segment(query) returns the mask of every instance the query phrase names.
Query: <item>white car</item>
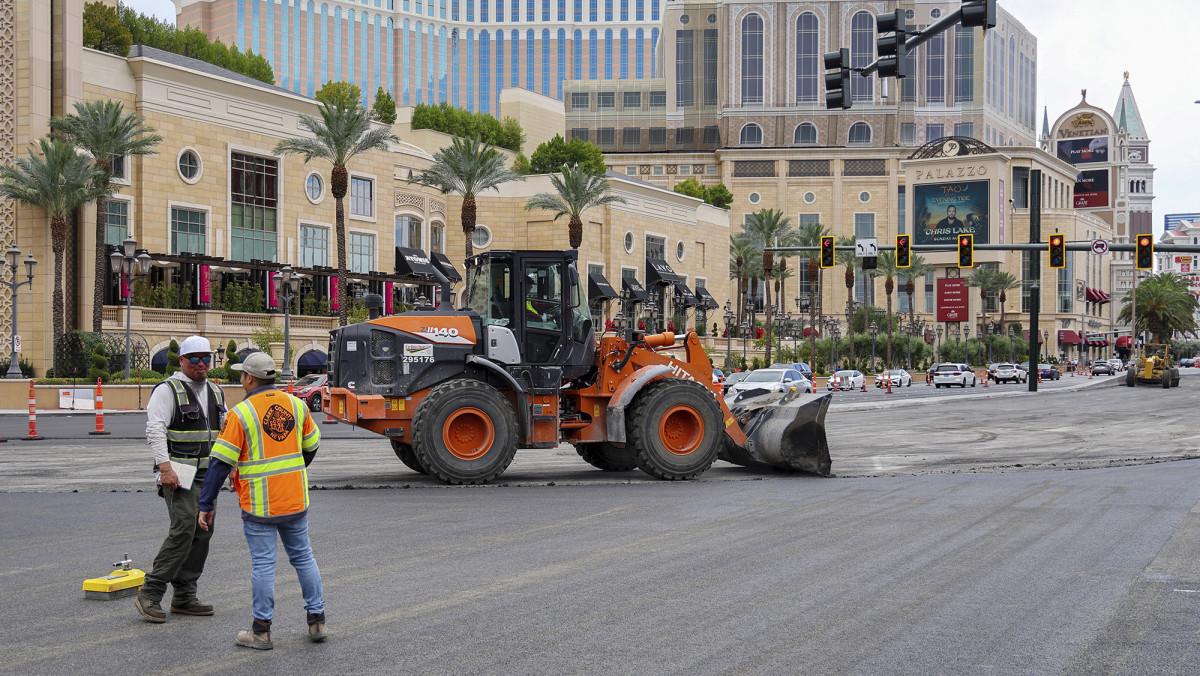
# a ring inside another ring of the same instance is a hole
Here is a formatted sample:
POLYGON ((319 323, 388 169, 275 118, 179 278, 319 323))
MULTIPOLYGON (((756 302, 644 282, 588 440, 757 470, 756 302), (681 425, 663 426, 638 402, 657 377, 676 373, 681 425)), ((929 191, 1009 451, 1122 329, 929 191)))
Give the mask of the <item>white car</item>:
POLYGON ((895 369, 893 370, 887 370, 879 374, 875 378, 875 387, 880 388, 886 387, 889 381, 892 387, 910 387, 912 383, 912 377, 905 369, 895 369))
POLYGON ((1000 383, 1005 382, 1022 383, 1027 381, 1028 376, 1026 372, 1015 365, 1011 363, 1001 363, 996 366, 994 374, 995 382, 1000 383))
POLYGON ((734 384, 726 393, 726 397, 750 390, 765 390, 769 392, 784 392, 794 388, 797 392, 813 393, 813 384, 798 371, 793 369, 758 369, 751 372, 743 379, 734 384))
POLYGON ((864 376, 860 371, 854 370, 843 370, 836 373, 828 379, 827 386, 827 390, 850 390, 861 389, 864 384, 864 376))
POLYGON ((965 388, 969 383, 971 387, 976 387, 976 377, 974 372, 967 364, 959 363, 944 363, 939 365, 933 376, 933 382, 936 388, 947 387, 955 385, 965 388))

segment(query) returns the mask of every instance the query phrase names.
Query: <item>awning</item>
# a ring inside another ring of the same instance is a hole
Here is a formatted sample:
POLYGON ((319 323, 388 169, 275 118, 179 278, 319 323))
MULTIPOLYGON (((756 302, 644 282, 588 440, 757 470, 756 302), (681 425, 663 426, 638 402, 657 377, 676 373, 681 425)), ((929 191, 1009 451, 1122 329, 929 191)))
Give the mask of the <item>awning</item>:
MULTIPOLYGON (((1023 330, 1023 337, 1026 343, 1030 342, 1029 330, 1023 330)), ((1038 345, 1043 343, 1042 336, 1039 334, 1036 336, 1038 345)))
POLYGON ((298 366, 302 368, 325 368, 327 361, 327 355, 323 352, 319 350, 311 350, 299 356, 298 366))
POLYGON ((699 303, 698 299, 692 291, 682 281, 674 285, 675 293, 675 305, 679 307, 696 307, 699 303))
POLYGON ((604 276, 598 273, 591 273, 588 279, 588 299, 589 303, 600 301, 605 301, 617 298, 618 294, 604 276))
POLYGON ((647 282, 647 286, 652 286, 657 285, 668 286, 683 283, 683 278, 673 271, 669 264, 665 260, 646 258, 647 282))
POLYGON ((820 332, 811 327, 806 327, 803 331, 803 337, 807 338, 811 336, 815 333, 815 337, 820 337, 820 332))
POLYGON ((1116 343, 1116 347, 1128 347, 1132 346, 1133 342, 1133 338, 1130 336, 1122 336, 1117 338, 1116 343))
POLYGON ((1085 301, 1100 304, 1111 302, 1111 297, 1104 292, 1098 289, 1089 288, 1085 288, 1085 301))
POLYGON ((433 260, 439 267, 450 282, 455 283, 462 281, 462 277, 457 271, 452 263, 445 254, 437 252, 433 252, 431 256, 433 260))
POLYGON ((1082 339, 1077 332, 1070 330, 1058 330, 1058 344, 1070 345, 1079 344, 1083 343, 1082 339))
POLYGON ((720 306, 712 295, 707 290, 705 287, 699 286, 695 290, 695 294, 701 304, 702 309, 707 310, 712 310, 719 309, 720 306))
POLYGON ((649 299, 649 295, 636 279, 629 277, 622 277, 622 287, 624 291, 628 293, 634 302, 646 303, 649 299))
POLYGON ((420 249, 396 247, 395 264, 396 273, 400 276, 436 280, 435 270, 429 257, 420 249))

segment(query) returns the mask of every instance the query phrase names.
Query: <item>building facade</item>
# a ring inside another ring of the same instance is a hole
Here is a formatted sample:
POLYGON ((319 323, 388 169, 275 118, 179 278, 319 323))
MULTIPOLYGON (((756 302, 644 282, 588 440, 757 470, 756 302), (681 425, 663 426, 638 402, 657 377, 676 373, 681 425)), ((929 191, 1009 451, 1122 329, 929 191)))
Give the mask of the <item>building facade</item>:
MULTIPOLYGON (((1200 299, 1200 256, 1193 254, 1167 253, 1159 253, 1155 255, 1157 272, 1175 273, 1187 280, 1193 296, 1200 299)), ((1164 244, 1200 244, 1200 217, 1194 221, 1180 219, 1173 230, 1163 233, 1157 241, 1164 244)), ((1200 323, 1200 308, 1195 311, 1196 322, 1200 323)), ((1184 335, 1185 339, 1194 340, 1200 336, 1194 335, 1184 335)))
POLYGON ((379 86, 392 93, 398 105, 446 103, 496 115, 501 91, 519 87, 561 100, 564 79, 649 78, 658 68, 656 57, 664 0, 334 0, 175 0, 178 26, 195 25, 211 37, 264 56, 272 64, 279 87, 311 97, 326 81, 347 81, 359 86, 368 105, 379 86))

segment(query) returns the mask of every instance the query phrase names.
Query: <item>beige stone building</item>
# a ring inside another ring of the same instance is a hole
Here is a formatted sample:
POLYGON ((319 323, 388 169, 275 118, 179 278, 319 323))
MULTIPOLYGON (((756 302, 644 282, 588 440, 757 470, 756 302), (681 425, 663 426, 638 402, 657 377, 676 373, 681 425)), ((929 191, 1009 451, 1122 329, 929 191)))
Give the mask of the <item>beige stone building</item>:
MULTIPOLYGON (((166 344, 197 332, 223 345, 232 339, 240 349, 253 346, 252 332, 264 326, 283 327, 279 304, 269 292, 271 276, 286 264, 306 273, 291 331, 293 369, 316 369, 323 363, 328 330, 336 325, 330 267, 336 264, 334 201, 328 190, 329 163, 273 153, 280 139, 304 135, 299 116, 318 112, 314 100, 191 59, 136 45, 127 59, 81 47, 81 0, 0 0, 0 57, 6 58, 0 79, 0 152, 5 162, 47 133, 50 115, 70 112, 75 101, 113 98, 141 116, 164 137, 154 156, 117 158, 114 194, 103 215, 107 247, 114 247, 130 236, 155 261, 148 279, 135 283, 128 320, 134 337, 134 363, 164 360, 166 344)), ((460 200, 408 182, 450 138, 433 131, 413 131, 403 121, 392 128, 401 141, 350 162, 351 186, 345 202, 351 292, 381 292, 395 308, 426 290, 395 275, 395 247, 404 246, 444 255, 461 274, 464 243, 459 221, 460 200)), ((692 286, 702 280, 722 302, 727 296, 725 275, 708 274, 714 262, 723 267, 729 224, 727 213, 658 187, 615 176, 612 189, 628 203, 585 212, 586 232, 580 267, 618 279, 625 269, 644 282, 646 237, 681 254, 671 262, 692 286)), ((0 240, 32 253, 40 263, 33 286, 18 293, 18 314, 23 353, 41 373, 52 364, 51 293, 53 270, 46 215, 39 210, 0 202, 0 240)), ((567 220, 522 209, 530 194, 551 190, 548 177, 536 176, 480 196, 476 248, 567 248, 567 220)), ((95 205, 87 205, 74 216, 64 272, 68 329, 91 330, 95 227, 95 205)), ((506 89, 501 111, 524 123, 533 144, 563 131, 563 113, 546 96, 506 89)), ((108 274, 103 331, 121 336, 126 326, 125 300, 119 282, 108 274)), ((9 333, 11 306, 0 303, 0 332, 9 333)))

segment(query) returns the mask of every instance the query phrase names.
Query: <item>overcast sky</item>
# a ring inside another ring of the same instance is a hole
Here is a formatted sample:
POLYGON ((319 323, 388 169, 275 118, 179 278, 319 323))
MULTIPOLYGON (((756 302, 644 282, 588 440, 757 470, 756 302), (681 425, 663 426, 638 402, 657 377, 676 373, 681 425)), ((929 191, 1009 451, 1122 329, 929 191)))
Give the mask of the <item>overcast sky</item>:
MULTIPOLYGON (((1086 3, 1049 0, 999 0, 1001 4, 1038 38, 1038 131, 1040 135, 1043 108, 1048 108, 1050 121, 1079 102, 1081 89, 1087 89, 1087 101, 1111 113, 1115 110, 1125 71, 1130 72, 1130 81, 1151 142, 1150 159, 1155 166, 1155 232, 1161 232, 1164 213, 1200 212, 1200 195, 1196 185, 1200 177, 1200 120, 1200 80, 1195 74, 1195 42, 1200 33, 1196 0, 1090 0, 1086 3)), ((170 0, 123 0, 124 4, 173 22, 176 10, 170 0)))

